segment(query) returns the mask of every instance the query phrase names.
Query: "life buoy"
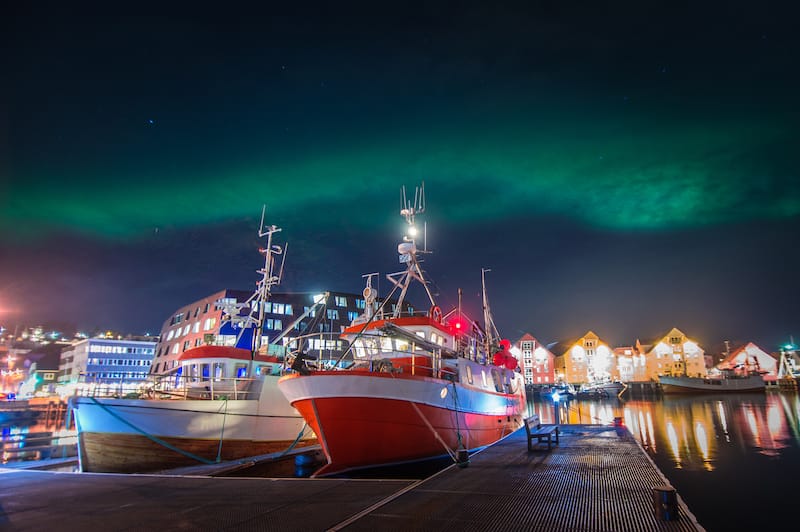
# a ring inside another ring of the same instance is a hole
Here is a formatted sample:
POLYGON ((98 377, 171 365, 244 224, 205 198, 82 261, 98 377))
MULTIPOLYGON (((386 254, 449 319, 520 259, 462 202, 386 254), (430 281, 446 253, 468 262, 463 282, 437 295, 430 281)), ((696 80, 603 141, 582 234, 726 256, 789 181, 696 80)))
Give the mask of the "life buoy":
POLYGON ((429 317, 438 323, 441 323, 442 319, 442 312, 440 308, 441 307, 434 305, 429 311, 429 317))

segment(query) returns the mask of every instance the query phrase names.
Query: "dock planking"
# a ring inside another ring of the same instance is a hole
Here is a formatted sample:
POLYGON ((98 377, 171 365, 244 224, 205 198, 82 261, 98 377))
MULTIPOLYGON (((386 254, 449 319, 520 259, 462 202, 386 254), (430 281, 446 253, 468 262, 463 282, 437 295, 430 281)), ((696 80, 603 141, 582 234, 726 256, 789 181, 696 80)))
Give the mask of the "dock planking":
POLYGON ((678 519, 666 521, 654 509, 653 490, 669 483, 626 428, 589 425, 561 425, 560 444, 547 453, 529 453, 524 428, 472 456, 466 468, 455 464, 424 480, 278 479, 159 475, 129 475, 0 470, 2 525, 14 530, 37 530, 60 527, 66 522, 82 527, 102 525, 107 530, 128 530, 134 525, 166 529, 237 530, 446 530, 533 529, 571 531, 675 531, 704 530, 677 494, 678 519))

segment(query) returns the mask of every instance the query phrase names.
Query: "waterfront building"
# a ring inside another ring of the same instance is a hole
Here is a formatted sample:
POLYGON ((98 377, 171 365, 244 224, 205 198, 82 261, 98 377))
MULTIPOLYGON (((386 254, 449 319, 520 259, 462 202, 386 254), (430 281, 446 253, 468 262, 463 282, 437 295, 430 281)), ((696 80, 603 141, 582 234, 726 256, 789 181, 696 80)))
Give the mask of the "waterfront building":
POLYGON ((714 370, 730 370, 746 372, 750 372, 754 371, 761 372, 765 381, 772 382, 777 381, 778 377, 778 359, 777 359, 752 342, 737 346, 732 349, 727 349, 725 358, 720 363, 715 366, 714 370))
MULTIPOLYGON (((148 372, 152 375, 165 375, 181 372, 181 356, 187 350, 204 345, 224 345, 250 349, 252 345, 252 329, 242 330, 235 319, 229 316, 247 316, 251 310, 244 305, 253 293, 239 290, 223 289, 179 308, 163 323, 152 366, 148 372)), ((315 293, 272 293, 264 309, 263 332, 260 345, 267 346, 278 338, 281 345, 298 336, 319 333, 319 338, 310 338, 308 354, 314 357, 329 358, 346 350, 346 342, 338 338, 338 333, 364 311, 366 302, 363 295, 340 292, 319 292, 315 293), (315 306, 321 299, 325 300, 322 308, 316 310, 315 306)), ((414 308, 405 302, 403 313, 414 314, 414 308)), ((395 310, 392 301, 386 312, 395 310)))
POLYGON ((635 380, 658 380, 659 375, 674 376, 686 375, 691 376, 707 376, 707 369, 705 363, 705 352, 696 342, 689 338, 680 330, 673 327, 669 332, 659 337, 651 343, 643 344, 637 342, 645 354, 645 374, 643 378, 635 380))
POLYGON ((17 391, 19 397, 31 397, 37 395, 50 395, 55 394, 61 351, 70 344, 64 342, 35 343, 24 353, 17 355, 19 367, 23 370, 22 380, 17 391))
POLYGON ((636 380, 637 368, 642 368, 640 372, 643 376, 645 364, 644 357, 637 349, 636 346, 621 346, 613 348, 613 352, 617 365, 618 377, 621 382, 628 382, 636 380))
POLYGON ((75 392, 105 394, 114 393, 119 395, 137 390, 147 379, 148 371, 155 353, 156 338, 144 337, 108 338, 104 336, 80 340, 64 348, 61 354, 58 370, 58 380, 60 392, 63 396, 75 392))
POLYGON ((526 385, 538 385, 551 384, 555 382, 555 366, 554 362, 555 356, 546 346, 541 344, 536 338, 529 333, 525 333, 520 339, 515 342, 511 349, 512 354, 516 357, 526 385))
POLYGON ((555 358, 556 380, 577 386, 588 384, 620 379, 616 356, 609 344, 592 331, 588 331, 580 338, 568 341, 563 344, 565 348, 562 354, 555 358))

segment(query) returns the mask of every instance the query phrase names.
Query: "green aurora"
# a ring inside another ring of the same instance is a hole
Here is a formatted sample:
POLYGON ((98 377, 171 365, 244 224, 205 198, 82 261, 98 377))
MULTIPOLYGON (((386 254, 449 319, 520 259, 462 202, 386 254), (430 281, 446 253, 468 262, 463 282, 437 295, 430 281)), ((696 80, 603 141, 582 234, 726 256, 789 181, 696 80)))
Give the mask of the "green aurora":
MULTIPOLYGON (((325 206, 356 202, 367 206, 404 184, 412 185, 424 180, 429 191, 444 190, 449 201, 436 206, 441 215, 455 222, 467 218, 478 223, 512 215, 557 215, 603 229, 637 231, 693 227, 752 219, 785 219, 800 214, 800 181, 793 178, 784 139, 790 134, 789 125, 764 123, 752 119, 745 122, 669 123, 660 128, 637 123, 609 126, 599 121, 558 123, 476 125, 455 131, 428 128, 425 133, 370 140, 357 138, 345 146, 326 147, 320 139, 313 148, 259 159, 225 161, 224 153, 213 169, 193 167, 184 161, 168 161, 152 167, 65 168, 61 175, 38 175, 35 170, 6 189, 0 215, 3 227, 12 227, 29 239, 56 229, 77 231, 108 238, 128 238, 160 226, 188 227, 248 216, 263 202, 278 218, 296 210, 325 212, 325 206)), ((370 215, 353 217, 352 223, 369 223, 370 215)))

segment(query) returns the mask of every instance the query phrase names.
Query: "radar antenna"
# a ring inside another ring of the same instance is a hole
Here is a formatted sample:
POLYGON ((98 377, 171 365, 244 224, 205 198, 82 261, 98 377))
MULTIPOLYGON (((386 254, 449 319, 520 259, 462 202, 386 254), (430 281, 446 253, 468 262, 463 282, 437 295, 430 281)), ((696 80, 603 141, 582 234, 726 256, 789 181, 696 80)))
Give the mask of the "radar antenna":
MULTIPOLYGON (((401 208, 400 213, 405 219, 408 226, 402 242, 398 245, 399 261, 406 264, 406 270, 385 275, 387 279, 394 285, 395 289, 400 289, 398 301, 392 316, 395 318, 399 317, 402 311, 402 306, 411 282, 415 280, 421 283, 428 297, 432 307, 436 306, 435 300, 421 269, 417 255, 421 251, 417 249, 416 243, 419 233, 415 224, 416 216, 425 212, 424 181, 415 191, 413 203, 407 199, 405 185, 401 190, 401 208)), ((426 248, 421 252, 427 252, 426 248)))

